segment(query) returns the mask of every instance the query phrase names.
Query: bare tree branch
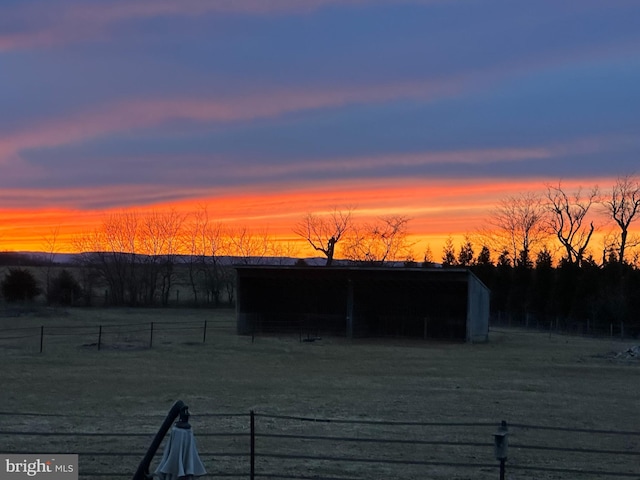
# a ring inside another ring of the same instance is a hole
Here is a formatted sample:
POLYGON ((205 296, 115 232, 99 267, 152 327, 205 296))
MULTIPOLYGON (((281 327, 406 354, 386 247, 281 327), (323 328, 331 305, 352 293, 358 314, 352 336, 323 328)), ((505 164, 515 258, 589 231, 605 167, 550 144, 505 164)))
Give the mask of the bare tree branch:
POLYGON ((607 198, 602 202, 609 216, 616 223, 620 230, 618 240, 612 245, 617 251, 617 255, 619 263, 624 263, 626 250, 637 241, 634 239, 629 239, 629 228, 632 222, 637 219, 640 209, 640 181, 630 175, 618 177, 615 185, 612 188, 607 198))
POLYGON ((335 208, 331 213, 324 215, 309 213, 294 227, 293 232, 307 240, 311 247, 325 255, 327 259, 326 266, 330 266, 334 258, 336 245, 351 228, 353 208, 348 208, 345 210, 338 210, 335 208))
POLYGON ((351 261, 381 264, 392 261, 404 261, 412 258, 411 247, 407 241, 407 226, 410 218, 400 215, 390 215, 378 218, 376 222, 354 227, 346 245, 347 257, 351 261))
POLYGON ((571 196, 564 191, 560 183, 556 186, 547 186, 547 197, 549 202, 548 206, 550 214, 548 222, 548 228, 557 238, 565 251, 565 260, 570 264, 580 265, 584 259, 585 253, 595 229, 594 223, 592 221, 587 224, 587 216, 591 207, 598 199, 598 188, 594 187, 585 194, 579 189, 571 196))

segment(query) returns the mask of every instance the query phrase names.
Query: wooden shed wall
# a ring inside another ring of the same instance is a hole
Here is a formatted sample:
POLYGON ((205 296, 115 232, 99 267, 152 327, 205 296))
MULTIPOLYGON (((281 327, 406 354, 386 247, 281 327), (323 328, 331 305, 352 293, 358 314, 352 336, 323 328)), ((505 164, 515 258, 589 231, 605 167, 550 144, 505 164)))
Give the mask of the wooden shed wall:
POLYGON ((238 268, 238 332, 245 335, 254 332, 297 332, 304 334, 363 336, 403 336, 425 338, 444 338, 474 341, 486 341, 488 333, 488 291, 476 277, 464 270, 382 269, 301 268, 289 267, 271 268, 238 268))

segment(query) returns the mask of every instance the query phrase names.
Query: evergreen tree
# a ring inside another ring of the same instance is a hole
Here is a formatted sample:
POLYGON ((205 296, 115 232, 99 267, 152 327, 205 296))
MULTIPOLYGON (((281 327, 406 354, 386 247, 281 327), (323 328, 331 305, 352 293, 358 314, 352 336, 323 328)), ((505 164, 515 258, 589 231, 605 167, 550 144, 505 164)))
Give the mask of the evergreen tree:
POLYGON ((49 290, 48 301, 50 303, 70 306, 77 302, 82 297, 82 290, 79 283, 68 270, 64 269, 57 276, 52 279, 49 290))
POLYGON ((464 244, 461 245, 460 250, 458 256, 458 265, 463 266, 470 266, 473 264, 474 252, 472 244, 470 240, 466 239, 464 244))
POLYGON ((11 303, 20 302, 31 301, 42 292, 35 277, 30 271, 19 268, 10 268, 0 286, 3 295, 6 301, 11 303))
POLYGON ((442 264, 446 267, 451 266, 456 266, 456 259, 455 248, 453 244, 453 239, 450 237, 448 237, 443 248, 442 264))
POLYGON ((489 248, 485 245, 484 244, 476 260, 476 264, 479 265, 489 265, 493 266, 493 263, 491 259, 491 253, 489 248))

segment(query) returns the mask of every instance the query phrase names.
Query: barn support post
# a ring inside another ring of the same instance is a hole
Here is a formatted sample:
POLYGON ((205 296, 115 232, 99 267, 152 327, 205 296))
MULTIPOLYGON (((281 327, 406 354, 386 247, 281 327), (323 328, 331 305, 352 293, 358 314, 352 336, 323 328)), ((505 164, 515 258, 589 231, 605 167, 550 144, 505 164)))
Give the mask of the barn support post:
POLYGON ((347 338, 352 339, 353 337, 353 320, 353 309, 354 303, 353 296, 354 298, 353 286, 353 282, 348 278, 347 289, 347 303, 346 332, 347 338))

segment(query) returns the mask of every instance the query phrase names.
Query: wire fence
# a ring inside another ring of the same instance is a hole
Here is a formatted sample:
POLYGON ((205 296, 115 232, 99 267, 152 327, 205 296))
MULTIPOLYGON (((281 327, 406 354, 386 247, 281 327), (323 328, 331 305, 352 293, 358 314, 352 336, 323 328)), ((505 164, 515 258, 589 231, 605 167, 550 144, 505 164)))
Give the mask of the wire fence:
POLYGON ((86 348, 105 349, 133 349, 152 348, 161 344, 174 343, 206 343, 207 335, 216 332, 223 332, 227 333, 233 330, 233 325, 224 320, 205 320, 203 321, 158 321, 120 324, 80 325, 44 325, 27 327, 3 328, 0 332, 0 346, 8 346, 43 352, 48 346, 79 345, 86 348))
MULTIPOLYGON (((203 413, 190 417, 200 455, 210 476, 217 478, 250 478, 336 480, 426 478, 498 478, 500 464, 496 457, 495 435, 500 422, 442 422, 328 418, 251 412, 245 413, 203 413)), ((161 415, 118 418, 123 428, 117 429, 101 415, 75 415, 20 412, 0 412, 0 419, 34 417, 38 428, 13 427, 0 429, 0 454, 79 454, 79 478, 131 478, 151 441, 162 419, 161 415), (111 430, 103 431, 95 425, 99 418, 101 425, 111 425, 111 430), (69 429, 68 424, 84 424, 83 429, 69 429)), ((640 479, 640 432, 591 428, 513 423, 508 425, 509 438, 506 471, 510 478, 560 478, 583 479, 626 478, 640 479)), ((162 451, 162 446, 156 455, 157 461, 162 451)))
POLYGON ((541 318, 533 314, 514 315, 503 312, 493 312, 490 317, 490 326, 495 327, 515 327, 528 329, 534 331, 541 331, 558 334, 573 335, 600 338, 623 339, 637 339, 640 335, 640 322, 631 323, 622 321, 598 322, 592 319, 570 319, 557 317, 553 318, 541 318))

